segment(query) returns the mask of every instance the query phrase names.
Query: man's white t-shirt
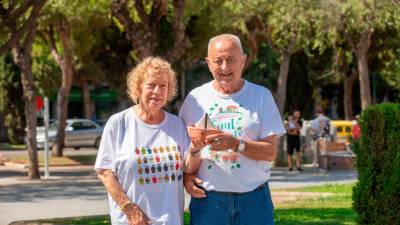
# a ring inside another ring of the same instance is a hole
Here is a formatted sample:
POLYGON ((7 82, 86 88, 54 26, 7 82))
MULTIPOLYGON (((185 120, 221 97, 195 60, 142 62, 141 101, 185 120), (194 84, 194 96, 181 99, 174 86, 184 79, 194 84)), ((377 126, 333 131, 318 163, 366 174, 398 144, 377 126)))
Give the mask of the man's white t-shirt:
MULTIPOLYGON (((224 95, 216 91, 213 87, 211 81, 191 91, 184 101, 179 114, 186 124, 194 124, 202 118, 206 112, 215 127, 217 127, 225 132, 231 133, 234 137, 241 138, 245 141, 256 141, 272 135, 281 136, 286 132, 280 115, 274 100, 269 90, 261 86, 246 81, 240 91, 229 95, 224 95)), ((215 187, 214 191, 229 192, 246 192, 251 191, 267 181, 270 176, 270 171, 271 163, 265 161, 249 159, 241 154, 231 151, 216 152, 210 150, 210 146, 206 146, 201 151, 202 162, 196 176, 215 187)))
MULTIPOLYGON (((183 178, 182 160, 190 142, 184 123, 180 118, 164 111, 165 119, 159 124, 153 126, 145 123, 138 117, 132 107, 114 115, 109 119, 104 129, 98 154, 95 165, 95 169, 111 169, 116 175, 127 196, 144 211, 153 224, 172 225, 183 225, 183 209, 184 205, 183 186, 182 180, 183 178)), ((109 194, 110 215, 113 224, 127 224, 127 218, 109 194)))

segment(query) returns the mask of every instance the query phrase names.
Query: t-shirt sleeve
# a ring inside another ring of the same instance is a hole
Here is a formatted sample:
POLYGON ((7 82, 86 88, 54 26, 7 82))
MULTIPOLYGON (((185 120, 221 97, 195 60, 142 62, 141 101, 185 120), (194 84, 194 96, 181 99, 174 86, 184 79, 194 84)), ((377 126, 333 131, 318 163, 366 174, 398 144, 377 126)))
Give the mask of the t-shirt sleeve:
POLYGON ((260 139, 273 135, 275 135, 279 137, 286 133, 286 130, 276 104, 272 96, 266 98, 266 100, 262 108, 261 117, 260 139))
POLYGON ((104 128, 96 160, 95 167, 96 170, 101 169, 113 169, 114 167, 114 157, 116 150, 116 141, 118 140, 117 136, 117 132, 115 124, 112 118, 110 118, 106 124, 104 128))
MULTIPOLYGON (((190 143, 191 142, 190 137, 189 137, 187 132, 183 132, 184 134, 183 133, 182 144, 182 154, 181 152, 182 159, 185 159, 188 153, 189 153, 190 143)), ((186 130, 186 127, 183 128, 186 130)))
POLYGON ((187 120, 188 121, 190 114, 190 106, 191 98, 190 93, 185 99, 182 105, 181 106, 179 114, 179 117, 182 118, 183 122, 187 125, 188 124, 187 120))

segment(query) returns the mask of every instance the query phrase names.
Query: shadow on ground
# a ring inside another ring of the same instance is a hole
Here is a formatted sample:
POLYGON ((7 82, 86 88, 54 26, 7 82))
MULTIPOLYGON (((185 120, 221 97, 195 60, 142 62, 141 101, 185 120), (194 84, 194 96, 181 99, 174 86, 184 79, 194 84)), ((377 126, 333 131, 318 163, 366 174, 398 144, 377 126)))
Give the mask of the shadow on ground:
POLYGON ((68 199, 75 198, 73 199, 94 200, 101 200, 105 198, 106 194, 104 188, 100 183, 100 181, 79 181, 69 182, 68 180, 60 182, 49 182, 33 185, 26 184, 22 184, 6 186, 0 188, 0 199, 4 202, 39 202, 43 199, 51 197, 52 200, 57 200, 68 199))

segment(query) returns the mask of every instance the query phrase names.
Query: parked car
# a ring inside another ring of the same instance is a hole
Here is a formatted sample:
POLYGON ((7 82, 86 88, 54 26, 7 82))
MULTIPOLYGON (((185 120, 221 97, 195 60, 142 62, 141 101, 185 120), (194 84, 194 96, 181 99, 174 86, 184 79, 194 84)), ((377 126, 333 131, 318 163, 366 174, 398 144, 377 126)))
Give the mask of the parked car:
MULTIPOLYGON (((67 119, 66 123, 65 132, 65 147, 73 147, 77 149, 81 147, 95 147, 97 150, 99 147, 102 133, 103 129, 100 125, 90 120, 86 119, 67 119)), ((57 132, 58 122, 54 122, 49 125, 48 135, 49 139, 49 146, 50 148, 55 144, 57 132)), ((37 129, 37 136, 36 136, 38 148, 44 148, 45 134, 44 129, 37 129)))

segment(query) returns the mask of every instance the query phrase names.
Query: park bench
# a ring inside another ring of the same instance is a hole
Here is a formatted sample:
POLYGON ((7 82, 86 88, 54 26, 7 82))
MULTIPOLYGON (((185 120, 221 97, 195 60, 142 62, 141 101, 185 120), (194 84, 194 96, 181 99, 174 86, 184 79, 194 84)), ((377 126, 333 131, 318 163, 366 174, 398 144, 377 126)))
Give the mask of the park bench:
POLYGON ((320 169, 327 170, 346 170, 353 169, 354 163, 354 156, 353 152, 349 150, 345 143, 337 142, 332 142, 324 140, 320 140, 318 144, 319 144, 319 150, 320 154, 318 160, 318 164, 320 169))

